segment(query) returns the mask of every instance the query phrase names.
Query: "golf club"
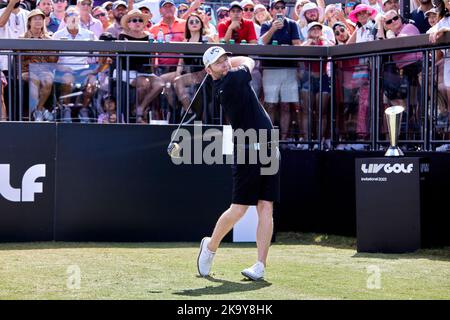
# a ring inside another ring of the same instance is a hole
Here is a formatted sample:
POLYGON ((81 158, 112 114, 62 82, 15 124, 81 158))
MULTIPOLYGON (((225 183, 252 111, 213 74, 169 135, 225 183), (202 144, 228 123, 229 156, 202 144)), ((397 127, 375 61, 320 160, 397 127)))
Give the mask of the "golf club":
POLYGON ((170 142, 167 148, 167 151, 170 157, 175 158, 179 158, 180 156, 180 152, 181 148, 178 143, 174 142, 179 130, 185 119, 198 94, 202 88, 208 76, 208 73, 203 79, 194 95, 178 126, 173 137, 170 142))

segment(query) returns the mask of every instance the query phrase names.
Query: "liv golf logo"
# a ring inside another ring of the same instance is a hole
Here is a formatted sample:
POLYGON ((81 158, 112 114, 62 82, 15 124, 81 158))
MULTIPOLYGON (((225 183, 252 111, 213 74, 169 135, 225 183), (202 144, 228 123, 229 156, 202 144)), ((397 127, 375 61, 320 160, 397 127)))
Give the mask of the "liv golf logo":
POLYGON ((35 193, 43 193, 43 186, 42 182, 35 182, 39 178, 46 177, 46 164, 38 164, 33 166, 26 171, 23 176, 21 188, 13 188, 10 183, 10 164, 0 164, 0 195, 4 197, 7 200, 14 202, 35 202, 35 193))
POLYGON ((371 173, 375 174, 382 170, 386 173, 405 173, 407 174, 412 172, 413 168, 413 164, 411 163, 407 165, 403 163, 398 163, 392 164, 392 165, 388 163, 376 164, 377 163, 373 164, 372 163, 368 165, 368 167, 365 163, 361 165, 361 169, 363 173, 367 174, 371 173))

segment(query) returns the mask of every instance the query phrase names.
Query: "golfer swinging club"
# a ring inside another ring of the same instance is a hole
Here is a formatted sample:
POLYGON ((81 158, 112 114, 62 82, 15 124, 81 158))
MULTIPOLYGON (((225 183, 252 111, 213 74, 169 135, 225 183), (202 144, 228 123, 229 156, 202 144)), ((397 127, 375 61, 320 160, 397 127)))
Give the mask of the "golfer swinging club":
MULTIPOLYGON (((239 164, 235 162, 232 166, 233 185, 232 204, 220 217, 217 222, 211 237, 206 237, 202 239, 197 263, 198 271, 201 276, 209 276, 214 256, 223 238, 244 215, 250 205, 256 205, 258 216, 258 222, 256 238, 257 242, 257 262, 252 266, 242 271, 243 275, 252 280, 258 280, 264 277, 266 262, 273 231, 273 201, 279 201, 279 171, 272 175, 261 175, 261 164, 239 164)), ((225 52, 223 48, 216 46, 207 49, 202 57, 206 72, 213 78, 213 85, 221 105, 233 129, 241 129, 245 131, 249 129, 254 129, 258 131, 262 129, 267 130, 269 136, 273 126, 269 117, 261 105, 255 93, 250 85, 252 71, 255 65, 254 60, 245 56, 229 57, 230 52, 225 52)), ((242 146, 246 153, 251 148, 257 148, 256 144, 235 146, 235 150, 242 146)), ((275 161, 279 161, 278 155, 275 161)))

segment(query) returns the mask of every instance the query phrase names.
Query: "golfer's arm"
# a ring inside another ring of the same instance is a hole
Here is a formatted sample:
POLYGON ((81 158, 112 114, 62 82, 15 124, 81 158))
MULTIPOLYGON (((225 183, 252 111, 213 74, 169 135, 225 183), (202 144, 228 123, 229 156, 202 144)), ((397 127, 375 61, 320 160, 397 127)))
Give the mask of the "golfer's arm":
POLYGON ((250 72, 254 69, 255 65, 255 61, 252 59, 248 57, 242 56, 238 56, 236 57, 232 57, 230 58, 231 66, 234 68, 238 67, 242 65, 243 65, 247 66, 250 72))

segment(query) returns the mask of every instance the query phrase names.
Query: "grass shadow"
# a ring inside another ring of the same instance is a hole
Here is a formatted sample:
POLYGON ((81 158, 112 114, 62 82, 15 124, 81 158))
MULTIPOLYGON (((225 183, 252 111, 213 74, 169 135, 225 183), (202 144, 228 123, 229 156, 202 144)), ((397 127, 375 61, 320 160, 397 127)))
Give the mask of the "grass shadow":
POLYGON ((355 254, 351 257, 358 258, 393 259, 424 259, 446 261, 450 261, 450 247, 446 247, 424 248, 411 253, 396 254, 394 253, 374 253, 356 252, 357 248, 356 244, 357 240, 355 237, 351 237, 313 233, 304 233, 285 232, 277 234, 277 240, 275 245, 313 245, 338 249, 354 250, 355 254))
MULTIPOLYGON (((193 297, 198 297, 208 295, 220 295, 238 292, 240 293, 259 290, 268 287, 273 284, 264 280, 255 281, 247 280, 243 280, 240 282, 235 282, 221 279, 217 279, 209 276, 204 278, 209 281, 215 283, 220 283, 220 286, 207 286, 202 288, 192 289, 186 289, 182 291, 172 293, 175 295, 193 297)), ((196 276, 199 278, 203 278, 204 277, 196 276)))

